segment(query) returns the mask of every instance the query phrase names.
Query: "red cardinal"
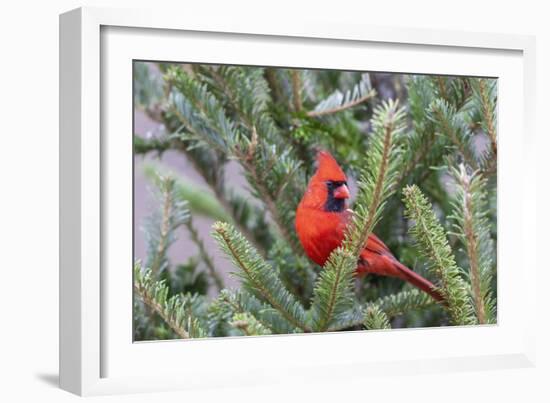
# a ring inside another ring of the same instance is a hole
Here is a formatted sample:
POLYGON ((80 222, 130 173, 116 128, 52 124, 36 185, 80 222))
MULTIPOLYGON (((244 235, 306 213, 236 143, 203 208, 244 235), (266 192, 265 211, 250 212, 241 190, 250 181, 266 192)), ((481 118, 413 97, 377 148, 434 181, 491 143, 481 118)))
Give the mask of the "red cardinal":
MULTIPOLYGON (((316 172, 309 182, 308 187, 296 211, 296 228, 299 238, 308 257, 316 263, 323 266, 334 249, 341 245, 344 238, 346 227, 350 219, 351 211, 347 209, 347 200, 350 196, 346 176, 334 158, 328 152, 322 151, 318 155, 318 167, 316 172)), ((375 235, 371 234, 368 239, 365 247, 360 255, 356 271, 360 275, 371 273, 388 276, 397 277, 408 282, 431 295, 436 301, 443 301, 442 295, 435 289, 432 283, 399 262, 393 255, 385 244, 375 235)))

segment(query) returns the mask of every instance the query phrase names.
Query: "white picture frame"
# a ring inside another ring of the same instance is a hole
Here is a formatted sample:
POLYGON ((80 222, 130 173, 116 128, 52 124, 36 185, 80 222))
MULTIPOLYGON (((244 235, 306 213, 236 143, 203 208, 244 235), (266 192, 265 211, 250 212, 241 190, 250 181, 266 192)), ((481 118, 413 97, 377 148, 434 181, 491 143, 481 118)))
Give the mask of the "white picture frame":
POLYGON ((310 22, 284 26, 265 20, 219 20, 164 11, 81 8, 60 16, 60 387, 80 395, 123 393, 295 381, 329 376, 343 378, 385 373, 430 372, 532 366, 534 361, 534 322, 529 314, 535 311, 535 286, 526 280, 536 277, 535 253, 520 253, 528 247, 528 234, 536 234, 535 200, 534 166, 529 162, 514 170, 512 163, 517 157, 528 161, 534 152, 533 109, 535 85, 534 39, 528 36, 424 30, 310 22), (116 150, 131 150, 131 136, 116 136, 111 133, 126 131, 131 124, 132 96, 127 91, 132 76, 127 63, 134 59, 163 60, 361 69, 400 71, 423 73, 493 75, 503 79, 499 85, 499 240, 499 321, 497 326, 437 328, 400 331, 199 340, 146 343, 131 343, 131 282, 131 254, 114 252, 110 240, 117 239, 116 250, 131 247, 131 239, 126 239, 128 219, 128 171, 132 166, 114 165, 110 159, 116 150), (354 61, 342 66, 342 57, 322 61, 312 49, 319 47, 334 54, 355 52, 354 61), (315 358, 319 347, 327 351, 321 362, 315 358), (413 351, 404 347, 405 340, 419 347, 413 351), (107 270, 119 261, 125 270, 107 270), (510 110, 523 111, 522 116, 507 114, 510 110), (508 185, 522 183, 520 192, 508 185), (403 55, 407 55, 407 68, 403 70, 403 55), (520 212, 512 216, 507 211, 520 212))

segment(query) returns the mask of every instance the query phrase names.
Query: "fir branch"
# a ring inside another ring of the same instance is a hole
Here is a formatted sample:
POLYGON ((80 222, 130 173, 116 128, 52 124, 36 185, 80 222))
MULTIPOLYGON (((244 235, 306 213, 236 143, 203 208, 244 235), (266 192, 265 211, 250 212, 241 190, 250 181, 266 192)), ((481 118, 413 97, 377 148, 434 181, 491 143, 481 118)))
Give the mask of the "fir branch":
POLYGON ((385 312, 380 309, 377 305, 371 305, 366 308, 364 319, 364 324, 365 328, 369 330, 380 329, 391 329, 391 326, 388 317, 385 312))
POLYGON ((453 106, 455 109, 460 110, 468 103, 470 93, 467 79, 460 77, 431 76, 427 78, 434 82, 437 93, 436 95, 442 100, 453 106))
POLYGON ((301 191, 302 184, 295 184, 299 163, 294 157, 292 151, 282 142, 278 130, 267 112, 268 87, 261 74, 257 74, 258 69, 249 74, 241 68, 219 69, 209 82, 212 85, 223 83, 223 88, 232 88, 232 98, 223 97, 237 113, 239 119, 238 124, 230 120, 222 102, 209 92, 207 86, 198 84, 180 69, 172 69, 169 80, 174 83, 175 90, 172 95, 175 115, 183 122, 190 134, 189 138, 236 159, 241 165, 256 197, 265 203, 282 236, 293 248, 296 254, 302 253, 293 230, 293 212, 298 202, 297 198, 301 191), (286 209, 280 205, 279 195, 286 187, 293 190, 289 192, 293 199, 285 200, 286 209))
POLYGON ((182 339, 192 338, 205 337, 206 333, 198 320, 194 318, 190 302, 186 297, 179 295, 168 297, 169 289, 163 281, 155 281, 152 273, 150 269, 142 270, 140 263, 134 264, 134 289, 137 294, 146 305, 160 316, 173 331, 182 339))
POLYGON ((267 330, 271 333, 280 334, 286 334, 295 332, 295 327, 290 324, 278 311, 266 303, 261 301, 253 295, 244 290, 234 291, 222 290, 218 298, 211 307, 211 313, 218 315, 217 311, 224 310, 230 313, 226 314, 228 322, 235 314, 242 313, 247 313, 253 315, 256 320, 267 330))
POLYGON ((437 304, 437 302, 428 294, 415 288, 388 295, 369 303, 368 305, 374 305, 378 307, 390 318, 404 314, 411 311, 423 309, 437 304))
MULTIPOLYGON (((436 138, 435 133, 431 133, 433 134, 427 137, 415 151, 416 151, 415 155, 409 159, 405 167, 402 171, 397 181, 398 184, 400 184, 409 177, 419 164, 425 160, 427 155, 433 148, 436 138)), ((426 178, 432 171, 426 170, 423 175, 418 182, 423 182, 426 178)))
POLYGON ((159 164, 145 164, 144 173, 150 180, 155 178, 157 171, 164 175, 174 177, 176 196, 179 200, 188 202, 190 209, 195 213, 207 216, 219 221, 229 221, 238 226, 240 230, 264 257, 267 253, 266 246, 270 244, 271 240, 269 235, 266 231, 267 224, 264 218, 264 213, 258 208, 252 206, 246 200, 232 192, 227 191, 223 184, 223 156, 219 155, 217 159, 210 150, 200 149, 186 145, 183 141, 174 137, 171 141, 171 148, 180 151, 185 155, 213 192, 215 197, 182 178, 177 178, 175 173, 159 164))
POLYGON ((151 63, 143 62, 134 62, 133 69, 134 95, 133 95, 135 107, 141 110, 150 118, 155 121, 160 121, 161 111, 161 104, 163 96, 163 82, 162 77, 158 71, 157 72, 151 63))
POLYGON ((188 140, 191 139, 195 140, 197 144, 212 148, 222 154, 225 154, 234 147, 239 138, 241 138, 241 133, 227 117, 222 107, 214 96, 208 93, 205 85, 200 85, 188 77, 184 74, 179 74, 178 86, 171 92, 170 101, 170 110, 185 127, 189 134, 182 139, 188 140))
POLYGON ((409 230, 421 252, 428 261, 428 268, 441 282, 439 290, 445 298, 445 306, 454 324, 459 325, 474 324, 473 310, 468 297, 468 288, 461 276, 461 270, 457 265, 453 256, 443 228, 437 220, 430 204, 417 186, 413 185, 405 188, 403 192, 406 206, 406 216, 414 222, 409 230))
MULTIPOLYGON (((291 228, 277 204, 277 199, 284 188, 282 185, 274 195, 270 190, 266 184, 265 177, 265 173, 269 172, 269 168, 260 170, 257 164, 251 162, 251 159, 243 159, 243 165, 247 171, 247 173, 251 178, 257 192, 258 198, 264 202, 281 235, 297 255, 303 254, 303 251, 299 248, 297 240, 295 235, 291 228)), ((293 175, 293 173, 289 173, 288 181, 293 175)))
POLYGON ((244 313, 238 313, 234 315, 230 324, 232 326, 242 331, 246 336, 267 335, 271 334, 268 328, 264 327, 254 316, 248 313, 242 312, 244 313))
POLYGON ((435 85, 435 81, 426 76, 414 76, 409 78, 407 85, 409 108, 409 113, 412 123, 412 129, 405 138, 407 146, 403 148, 403 159, 407 162, 404 168, 400 170, 400 175, 397 181, 398 187, 401 188, 404 182, 415 183, 423 183, 434 171, 430 169, 426 169, 426 167, 438 166, 442 163, 442 157, 447 154, 445 137, 436 135, 436 129, 434 120, 426 113, 437 96, 435 85))
POLYGON ((302 254, 293 231, 292 220, 288 212, 278 204, 281 194, 285 189, 298 190, 295 185, 297 172, 301 165, 292 156, 270 114, 268 108, 270 102, 269 89, 268 85, 264 78, 262 69, 251 69, 231 67, 216 69, 212 68, 200 70, 205 74, 211 77, 218 89, 226 93, 226 102, 240 119, 240 126, 246 134, 243 138, 243 142, 232 151, 243 167, 251 185, 259 199, 266 204, 271 216, 275 222, 280 233, 293 249, 295 254, 302 254))
POLYGON ((495 159, 497 155, 497 144, 496 121, 496 80, 477 78, 471 78, 469 82, 473 90, 474 99, 481 113, 482 120, 481 125, 483 129, 487 134, 491 143, 491 150, 495 159))
POLYGON ((156 211, 152 216, 147 219, 144 227, 148 249, 148 265, 155 277, 168 266, 166 254, 169 246, 175 241, 175 230, 189 220, 190 215, 186 202, 175 199, 174 182, 174 178, 168 177, 156 176, 155 183, 158 189, 157 198, 161 206, 160 211, 156 211))
POLYGON ((279 84, 277 74, 279 70, 272 68, 265 68, 264 72, 264 76, 268 85, 273 98, 276 103, 285 103, 284 96, 281 88, 279 84))
POLYGON ((354 302, 353 289, 353 278, 357 263, 357 257, 347 250, 343 248, 338 248, 333 251, 319 276, 315 286, 312 306, 314 325, 314 330, 323 332, 327 330, 338 315, 344 312, 352 307, 354 302))
POLYGON ((225 211, 224 207, 218 197, 213 195, 205 189, 193 184, 190 179, 182 175, 180 176, 166 166, 160 163, 146 163, 143 168, 144 176, 149 180, 154 181, 157 175, 168 176, 174 178, 174 190, 176 199, 187 202, 189 209, 193 214, 197 214, 214 219, 214 220, 227 221, 232 219, 230 212, 225 211))
POLYGON ((398 137, 402 135, 405 129, 405 112, 403 108, 399 108, 398 101, 390 101, 375 109, 372 124, 374 132, 371 141, 364 168, 359 179, 359 188, 358 201, 354 207, 355 211, 353 220, 355 225, 352 227, 351 236, 356 241, 352 243, 352 252, 357 258, 365 245, 370 234, 380 218, 385 201, 393 192, 400 164, 400 150, 397 146, 398 137))
POLYGON ((492 278, 492 251, 493 243, 490 237, 487 215, 487 206, 486 181, 478 173, 468 174, 462 163, 458 168, 451 171, 457 186, 457 191, 453 207, 454 213, 452 217, 455 222, 456 234, 465 246, 470 264, 469 278, 470 277, 472 297, 477 318, 480 324, 493 323, 495 319, 495 312, 496 303, 492 297, 490 285, 492 278))
POLYGON ((434 79, 436 79, 438 87, 438 91, 440 95, 443 99, 448 99, 448 94, 447 94, 445 78, 441 76, 438 76, 434 79))
POLYGON ((192 217, 189 217, 189 220, 185 224, 188 231, 192 240, 198 248, 201 259, 205 265, 210 276, 213 280, 219 293, 224 287, 224 283, 220 275, 215 268, 213 261, 210 255, 206 249, 203 241, 200 237, 197 230, 193 224, 192 217))
POLYGON ((354 306, 335 317, 331 325, 327 330, 328 332, 339 331, 346 329, 355 328, 363 325, 364 320, 365 310, 363 306, 355 301, 354 306))
POLYGON ((268 247, 271 242, 271 236, 268 230, 264 212, 260 208, 252 206, 248 201, 233 191, 225 188, 223 180, 223 167, 220 161, 221 157, 215 160, 209 159, 203 160, 207 150, 186 147, 182 145, 182 150, 188 157, 196 169, 210 187, 219 203, 222 207, 225 213, 224 217, 211 217, 219 221, 225 221, 234 223, 245 236, 257 249, 262 256, 266 257, 268 247))
POLYGON ((156 151, 160 154, 171 148, 171 143, 169 139, 161 137, 144 138, 136 134, 133 136, 134 144, 134 154, 145 154, 152 151, 156 151))
POLYGON ((353 108, 354 107, 372 99, 376 96, 376 90, 373 89, 371 85, 369 75, 367 73, 363 74, 359 83, 354 86, 352 90, 349 90, 343 93, 339 90, 337 90, 324 100, 319 103, 314 110, 308 112, 306 116, 313 117, 320 117, 336 113, 353 108))
POLYGON ((295 327, 300 329, 305 332, 310 331, 306 323, 306 315, 304 310, 300 303, 286 289, 272 267, 264 261, 254 248, 252 248, 245 238, 234 229, 230 224, 218 222, 213 225, 213 235, 224 252, 231 260, 238 271, 236 274, 243 280, 244 284, 251 292, 255 292, 268 302, 273 308, 280 312, 285 319, 295 327))
POLYGON ((415 288, 402 291, 379 298, 369 303, 364 307, 356 305, 351 309, 345 312, 335 319, 328 331, 338 331, 344 329, 353 328, 360 325, 364 325, 367 308, 373 308, 381 310, 389 319, 412 311, 424 309, 438 304, 430 295, 415 288))
POLYGON ((395 138, 402 134, 404 127, 404 111, 398 107, 398 102, 389 101, 376 109, 372 120, 373 132, 369 150, 362 174, 359 180, 359 192, 352 221, 349 227, 342 247, 333 251, 318 280, 314 289, 313 316, 316 330, 325 331, 329 328, 336 317, 349 309, 353 302, 353 277, 359 256, 372 230, 379 219, 386 199, 390 196, 397 174, 399 150, 395 145, 395 138))
POLYGON ((172 185, 167 185, 163 192, 162 220, 160 228, 160 234, 156 252, 151 267, 153 274, 158 273, 161 259, 163 259, 166 252, 169 232, 173 228, 170 224, 170 218, 173 206, 173 200, 172 185))
POLYGON ((436 124, 436 128, 439 129, 439 133, 446 137, 456 148, 462 155, 464 159, 472 169, 477 169, 479 165, 473 149, 472 141, 472 137, 463 117, 457 112, 455 108, 446 101, 442 99, 437 99, 432 104, 430 108, 430 117, 436 124))

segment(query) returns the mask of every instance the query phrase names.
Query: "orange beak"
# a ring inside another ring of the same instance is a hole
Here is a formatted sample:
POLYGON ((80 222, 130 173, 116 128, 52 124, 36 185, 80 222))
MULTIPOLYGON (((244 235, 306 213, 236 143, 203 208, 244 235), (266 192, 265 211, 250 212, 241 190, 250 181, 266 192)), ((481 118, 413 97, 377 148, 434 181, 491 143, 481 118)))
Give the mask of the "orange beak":
POLYGON ((344 184, 334 190, 334 198, 337 199, 348 199, 350 196, 349 190, 347 186, 344 184))

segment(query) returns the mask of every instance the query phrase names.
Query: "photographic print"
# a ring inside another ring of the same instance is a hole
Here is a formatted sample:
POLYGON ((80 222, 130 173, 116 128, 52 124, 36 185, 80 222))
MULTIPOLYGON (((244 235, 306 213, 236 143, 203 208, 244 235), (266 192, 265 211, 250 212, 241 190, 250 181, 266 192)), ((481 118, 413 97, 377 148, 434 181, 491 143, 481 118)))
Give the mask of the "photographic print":
POLYGON ((276 335, 495 324, 497 320, 497 78, 354 71, 179 63, 135 60, 133 64, 133 168, 133 317, 135 341, 276 335))

